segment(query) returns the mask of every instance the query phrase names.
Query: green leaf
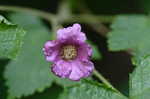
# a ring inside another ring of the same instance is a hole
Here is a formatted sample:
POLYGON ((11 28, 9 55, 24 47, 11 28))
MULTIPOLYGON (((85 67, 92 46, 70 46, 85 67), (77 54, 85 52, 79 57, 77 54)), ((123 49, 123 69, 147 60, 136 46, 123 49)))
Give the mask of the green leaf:
POLYGON ((131 50, 134 57, 132 60, 133 64, 137 66, 134 71, 130 76, 130 90, 129 95, 130 93, 130 99, 149 99, 150 95, 150 70, 150 48, 149 44, 150 40, 150 21, 148 17, 146 16, 142 16, 132 15, 130 16, 118 16, 112 25, 112 30, 108 35, 108 39, 109 49, 113 51, 126 50, 130 49, 131 50))
POLYGON ((136 59, 138 59, 142 56, 144 56, 150 54, 149 49, 150 51, 149 41, 150 43, 150 21, 148 17, 143 15, 131 15, 127 16, 118 16, 114 22, 113 23, 111 27, 112 27, 112 31, 108 34, 108 46, 111 51, 115 51, 126 50, 130 49, 133 53, 134 56, 136 56, 134 60, 136 61, 140 61, 136 59))
POLYGON ((150 56, 148 56, 144 58, 143 59, 139 64, 136 65, 138 65, 134 71, 130 76, 130 99, 149 99, 150 95, 150 56))
POLYGON ((127 98, 123 96, 111 89, 106 87, 106 86, 90 81, 85 81, 87 82, 84 82, 78 85, 71 87, 67 87, 69 88, 65 89, 63 94, 61 95, 60 95, 59 99, 125 99, 127 98))
POLYGON ((21 25, 28 31, 26 35, 24 44, 20 54, 18 55, 18 59, 10 62, 7 67, 5 73, 5 77, 7 80, 7 84, 9 88, 9 96, 12 97, 18 97, 30 95, 37 91, 41 92, 42 91, 47 87, 49 87, 52 83, 52 79, 50 73, 50 64, 49 64, 45 61, 44 56, 42 50, 44 44, 50 37, 49 31, 46 27, 41 21, 38 17, 33 16, 24 14, 12 14, 10 18, 15 22, 21 25))
POLYGON ((108 34, 108 39, 109 49, 113 51, 124 50, 131 48, 134 48, 139 47, 137 46, 141 44, 141 42, 144 43, 142 40, 149 34, 149 28, 148 19, 144 16, 139 16, 134 15, 130 16, 118 16, 114 22, 113 23, 111 27, 112 27, 112 31, 108 34))
POLYGON ((3 58, 8 58, 13 59, 11 58, 16 58, 16 57, 18 54, 20 50, 23 43, 23 39, 25 34, 25 31, 21 28, 16 25, 9 23, 4 17, 0 16, 0 57, 3 58))
POLYGON ((98 49, 98 48, 93 42, 88 40, 87 42, 92 46, 93 53, 92 58, 92 59, 99 60, 103 57, 102 56, 98 49))

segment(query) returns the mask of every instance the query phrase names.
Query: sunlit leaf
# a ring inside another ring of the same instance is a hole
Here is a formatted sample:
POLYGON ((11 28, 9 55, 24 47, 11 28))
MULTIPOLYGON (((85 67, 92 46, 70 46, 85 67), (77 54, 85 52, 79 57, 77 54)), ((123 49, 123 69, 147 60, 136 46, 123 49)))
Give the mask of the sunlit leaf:
POLYGON ((61 95, 60 95, 59 99, 125 99, 127 98, 123 96, 111 89, 106 87, 106 86, 99 84, 96 83, 91 81, 87 81, 85 82, 84 82, 78 85, 71 87, 69 87, 65 89, 63 94, 61 95))
POLYGON ((141 56, 149 55, 150 53, 150 48, 149 44, 150 40, 150 20, 147 16, 141 15, 131 15, 127 16, 118 16, 111 26, 112 30, 108 35, 108 44, 109 50, 114 51, 127 50, 131 51, 131 53, 135 56, 134 59, 135 62, 139 61, 141 56))
POLYGON ((130 76, 130 99, 149 99, 150 95, 150 56, 146 56, 148 57, 143 58, 141 62, 138 64, 136 65, 138 65, 131 75, 130 76))
POLYGON ((5 19, 4 17, 0 16, 0 57, 3 58, 16 58, 16 57, 18 54, 20 50, 23 43, 23 38, 25 34, 25 31, 21 28, 16 25, 12 24, 5 19))

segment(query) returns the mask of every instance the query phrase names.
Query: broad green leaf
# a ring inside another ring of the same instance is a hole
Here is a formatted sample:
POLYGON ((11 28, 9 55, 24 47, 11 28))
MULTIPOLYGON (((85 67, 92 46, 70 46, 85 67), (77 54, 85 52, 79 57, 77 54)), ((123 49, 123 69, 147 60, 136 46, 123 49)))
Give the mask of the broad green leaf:
POLYGON ((4 17, 0 16, 0 57, 3 58, 16 58, 16 57, 18 54, 21 48, 23 42, 24 34, 25 36, 25 31, 21 28, 16 25, 9 23, 4 17))
POLYGON ((138 65, 130 76, 130 99, 149 99, 150 97, 150 56, 146 56, 148 57, 143 58, 141 62, 136 65, 138 65))
POLYGON ((22 48, 21 52, 18 56, 18 59, 10 62, 7 67, 5 73, 5 77, 7 80, 7 82, 6 82, 9 88, 9 93, 10 97, 18 97, 30 95, 34 93, 36 91, 43 91, 45 88, 50 86, 52 82, 52 79, 50 73, 50 64, 48 64, 45 60, 43 55, 42 48, 44 44, 50 37, 49 31, 46 27, 40 20, 39 18, 34 16, 23 14, 14 14, 10 16, 11 20, 19 24, 24 27, 27 31, 26 38, 25 36, 25 41, 22 48))
POLYGON ((125 99, 127 98, 123 96, 113 90, 106 87, 106 86, 95 83, 90 81, 85 81, 87 82, 84 82, 80 84, 75 86, 69 87, 66 89, 65 89, 63 94, 61 95, 60 95, 59 99, 125 99))
POLYGON ((93 53, 92 58, 92 59, 96 59, 94 60, 98 59, 97 60, 102 58, 102 56, 98 49, 98 48, 93 42, 88 40, 87 42, 92 46, 93 53))
POLYGON ((131 15, 127 16, 118 16, 114 22, 113 23, 111 27, 112 27, 112 31, 108 34, 108 46, 111 51, 115 51, 126 50, 130 49, 133 53, 133 54, 135 57, 136 55, 135 60, 138 61, 139 57, 144 56, 148 54, 150 54, 149 49, 150 51, 149 41, 150 43, 150 20, 147 16, 137 15, 131 15))
POLYGON ((135 48, 139 46, 138 45, 140 46, 140 44, 144 43, 143 40, 146 36, 150 36, 149 31, 150 29, 149 28, 150 26, 148 20, 145 16, 140 16, 132 15, 130 16, 118 16, 114 22, 113 23, 111 27, 112 27, 112 31, 108 34, 108 39, 109 49, 113 51, 124 50, 131 48, 135 48))

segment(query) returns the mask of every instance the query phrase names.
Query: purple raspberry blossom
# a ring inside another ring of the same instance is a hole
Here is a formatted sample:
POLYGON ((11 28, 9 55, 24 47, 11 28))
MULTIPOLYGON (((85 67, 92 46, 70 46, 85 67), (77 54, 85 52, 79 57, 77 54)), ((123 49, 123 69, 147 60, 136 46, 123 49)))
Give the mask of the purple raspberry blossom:
POLYGON ((92 54, 92 49, 90 45, 89 46, 86 42, 85 43, 86 37, 85 33, 81 32, 81 26, 78 24, 74 24, 73 26, 57 30, 57 40, 47 41, 44 46, 43 50, 47 61, 52 62, 53 64, 51 68, 52 72, 56 75, 62 78, 68 78, 71 80, 78 81, 82 78, 88 77, 92 72, 94 68, 94 66, 92 62, 90 61, 90 57, 92 54))

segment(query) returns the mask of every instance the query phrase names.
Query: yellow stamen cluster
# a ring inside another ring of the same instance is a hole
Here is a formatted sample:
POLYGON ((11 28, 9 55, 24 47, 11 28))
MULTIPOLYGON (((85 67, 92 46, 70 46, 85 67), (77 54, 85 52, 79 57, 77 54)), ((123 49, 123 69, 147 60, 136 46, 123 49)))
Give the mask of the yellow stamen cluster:
POLYGON ((77 55, 77 51, 76 46, 72 45, 66 45, 62 47, 60 53, 62 59, 67 60, 71 60, 75 59, 77 55))

